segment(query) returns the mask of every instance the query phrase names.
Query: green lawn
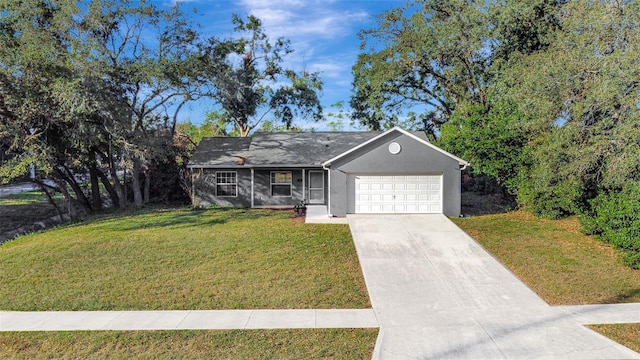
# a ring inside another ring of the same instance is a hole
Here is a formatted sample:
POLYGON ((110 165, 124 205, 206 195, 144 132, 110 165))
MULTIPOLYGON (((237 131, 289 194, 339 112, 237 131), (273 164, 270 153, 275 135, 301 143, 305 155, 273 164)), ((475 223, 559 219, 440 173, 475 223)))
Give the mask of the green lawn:
POLYGON ((297 329, 293 330, 178 331, 149 331, 115 332, 102 331, 86 332, 44 332, 0 333, 0 358, 5 359, 149 359, 340 359, 370 359, 377 336, 377 329, 323 329, 317 330, 297 329))
POLYGON ((215 208, 202 211, 192 211, 188 209, 149 209, 87 218, 83 222, 19 238, 0 247, 0 310, 97 310, 315 308, 363 308, 371 307, 348 225, 316 225, 295 223, 286 211, 215 208))
POLYGON ((553 305, 621 303, 626 302, 640 302, 640 271, 624 266, 620 254, 615 250, 595 239, 580 233, 576 218, 556 221, 539 219, 526 212, 518 211, 509 213, 454 219, 453 221, 486 248, 546 301, 553 305))

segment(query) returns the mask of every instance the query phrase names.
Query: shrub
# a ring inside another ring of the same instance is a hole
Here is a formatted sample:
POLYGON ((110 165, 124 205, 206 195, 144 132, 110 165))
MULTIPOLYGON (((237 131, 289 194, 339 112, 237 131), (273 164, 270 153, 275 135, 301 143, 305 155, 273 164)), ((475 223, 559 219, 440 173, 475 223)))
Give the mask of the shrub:
POLYGON ((603 241, 624 252, 625 263, 632 268, 640 269, 640 184, 636 182, 629 182, 620 191, 613 191, 603 192, 591 201, 591 212, 581 215, 580 220, 584 232, 597 236, 603 241))

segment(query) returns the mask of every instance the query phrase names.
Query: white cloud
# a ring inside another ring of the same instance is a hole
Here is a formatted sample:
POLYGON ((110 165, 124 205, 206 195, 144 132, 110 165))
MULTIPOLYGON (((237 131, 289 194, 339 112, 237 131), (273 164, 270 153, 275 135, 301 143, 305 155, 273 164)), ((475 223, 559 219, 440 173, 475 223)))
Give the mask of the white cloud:
POLYGON ((241 5, 251 14, 261 19, 265 27, 270 35, 276 37, 284 36, 292 40, 314 37, 333 38, 345 36, 352 32, 351 26, 371 16, 365 11, 351 11, 343 10, 330 6, 335 2, 325 1, 299 1, 293 0, 276 2, 261 0, 242 0, 241 5))

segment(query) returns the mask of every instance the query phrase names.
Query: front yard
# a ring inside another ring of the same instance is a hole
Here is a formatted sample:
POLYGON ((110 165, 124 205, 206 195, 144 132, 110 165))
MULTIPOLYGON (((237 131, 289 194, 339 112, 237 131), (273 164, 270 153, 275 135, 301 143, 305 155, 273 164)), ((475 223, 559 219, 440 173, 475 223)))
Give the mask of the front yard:
POLYGON ((464 230, 504 264, 548 303, 552 305, 604 304, 630 302, 640 302, 640 271, 624 266, 620 253, 599 241, 580 232, 577 219, 573 218, 555 221, 536 218, 527 212, 518 211, 507 213, 457 219, 452 220, 464 230))
MULTIPOLYGON (((459 226, 486 248, 548 303, 553 305, 623 303, 628 302, 640 302, 640 271, 625 266, 619 252, 595 239, 580 233, 577 219, 573 218, 558 221, 538 219, 526 212, 515 212, 458 219, 452 219, 459 226)), ((640 324, 593 325, 591 328, 640 353, 640 324)))
MULTIPOLYGON (((294 223, 288 212, 280 211, 216 208, 203 211, 180 209, 150 209, 88 218, 83 222, 24 237, 0 247, 0 310, 104 310, 290 308, 364 308, 370 305, 348 225, 315 225, 294 223)), ((524 211, 452 220, 486 248, 551 305, 640 302, 640 272, 624 266, 616 251, 596 240, 580 233, 576 219, 554 221, 537 219, 524 211)), ((19 333, 0 333, 0 358, 32 358, 81 354, 88 358, 126 357, 147 358, 174 358, 188 353, 190 357, 229 358, 276 358, 293 359, 316 358, 357 359, 370 357, 378 330, 368 329, 303 330, 19 333)), ((637 324, 591 326, 596 330, 639 352, 640 344, 637 324)))
POLYGON ((87 218, 83 222, 19 238, 0 247, 0 309, 25 311, 60 310, 129 310, 303 308, 362 308, 371 307, 348 226, 344 225, 315 225, 294 223, 288 212, 280 211, 219 208, 201 211, 182 209, 152 209, 87 218))

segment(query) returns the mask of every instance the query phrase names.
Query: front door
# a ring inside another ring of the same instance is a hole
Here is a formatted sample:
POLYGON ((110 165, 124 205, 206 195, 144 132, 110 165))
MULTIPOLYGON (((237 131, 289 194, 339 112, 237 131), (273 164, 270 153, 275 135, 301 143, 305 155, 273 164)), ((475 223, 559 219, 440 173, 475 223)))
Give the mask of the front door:
POLYGON ((309 200, 309 204, 324 204, 324 171, 309 171, 308 173, 309 179, 308 184, 309 200))

